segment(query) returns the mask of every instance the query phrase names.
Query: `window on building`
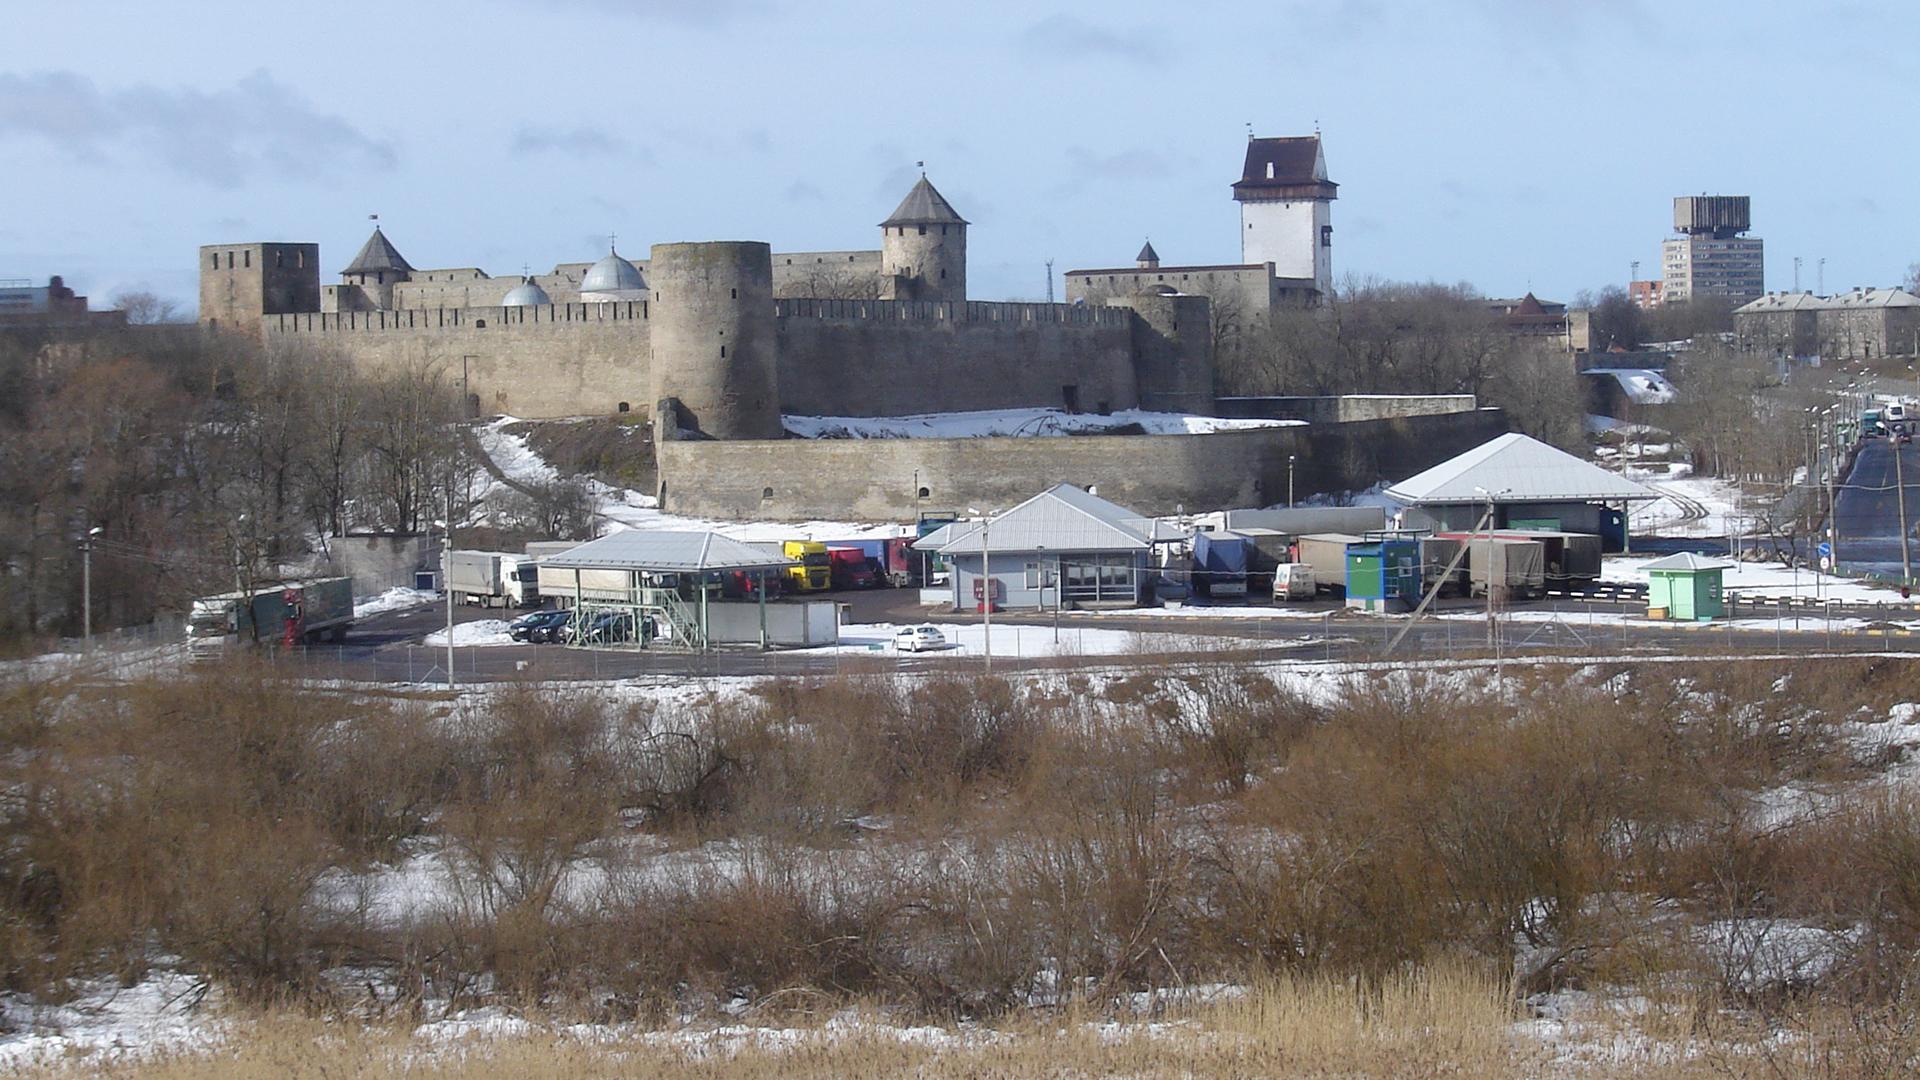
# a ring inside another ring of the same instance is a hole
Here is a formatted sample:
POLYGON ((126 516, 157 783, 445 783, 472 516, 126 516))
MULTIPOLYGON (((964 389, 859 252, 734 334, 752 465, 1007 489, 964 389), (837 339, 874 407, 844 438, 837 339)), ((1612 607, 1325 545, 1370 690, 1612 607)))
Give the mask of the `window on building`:
POLYGON ((624 414, 630 412, 630 402, 622 401, 617 404, 617 412, 624 414))
POLYGON ((763 487, 762 496, 763 500, 771 500, 774 496, 774 490, 771 486, 763 487))
POLYGON ((917 226, 918 235, 922 236, 926 235, 926 226, 922 224, 917 226))
POLYGON ((251 251, 249 250, 243 252, 243 265, 246 269, 251 267, 251 251))
POLYGON ((283 253, 276 251, 274 255, 274 265, 276 269, 284 268, 284 257, 283 253))
POLYGON ((730 288, 730 299, 738 299, 737 287, 733 288, 730 288))
POLYGON ((1038 562, 1027 562, 1024 567, 1025 573, 1025 587, 1031 589, 1039 589, 1042 585, 1042 565, 1038 562))
POLYGON ((1266 166, 1266 179, 1271 180, 1276 179, 1275 163, 1269 161, 1266 166))
POLYGON ((1322 225, 1320 232, 1320 242, 1322 247, 1331 247, 1332 231, 1332 225, 1322 225))
POLYGON ((230 251, 226 253, 227 263, 227 269, 234 269, 234 253, 230 251))
POLYGON ((214 252, 210 257, 210 268, 217 270, 219 267, 219 252, 214 252))
POLYGON ((720 358, 726 358, 727 354, 727 347, 723 345, 720 348, 720 358))

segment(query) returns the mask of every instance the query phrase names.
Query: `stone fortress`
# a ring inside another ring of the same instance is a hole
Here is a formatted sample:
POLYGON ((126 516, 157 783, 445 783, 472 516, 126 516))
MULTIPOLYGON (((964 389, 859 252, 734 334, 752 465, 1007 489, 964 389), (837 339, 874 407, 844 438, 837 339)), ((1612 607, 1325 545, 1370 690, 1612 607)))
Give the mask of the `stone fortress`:
POLYGON ((217 244, 200 248, 202 324, 213 330, 259 334, 270 343, 309 343, 365 366, 439 364, 464 395, 469 414, 551 418, 638 412, 654 420, 662 507, 679 512, 758 517, 897 517, 919 506, 999 504, 1062 480, 1100 484, 1102 493, 1149 511, 1272 503, 1288 458, 1302 458, 1304 491, 1352 488, 1381 452, 1405 457, 1408 474, 1465 446, 1447 432, 1502 431, 1493 412, 1385 419, 1421 430, 1368 447, 1350 430, 1337 464, 1293 427, 1213 435, 843 442, 787 439, 781 415, 875 416, 1035 407, 1104 413, 1129 409, 1215 413, 1213 295, 1242 317, 1259 317, 1282 303, 1311 303, 1331 286, 1331 184, 1318 137, 1251 140, 1235 199, 1241 203, 1243 265, 1163 268, 1149 246, 1133 269, 1068 272, 1068 304, 985 302, 967 299, 966 221, 923 175, 882 225, 879 250, 777 253, 756 240, 654 244, 647 260, 627 260, 612 248, 595 262, 561 264, 546 274, 495 278, 474 267, 416 270, 378 226, 335 284, 321 285, 317 244, 217 244))

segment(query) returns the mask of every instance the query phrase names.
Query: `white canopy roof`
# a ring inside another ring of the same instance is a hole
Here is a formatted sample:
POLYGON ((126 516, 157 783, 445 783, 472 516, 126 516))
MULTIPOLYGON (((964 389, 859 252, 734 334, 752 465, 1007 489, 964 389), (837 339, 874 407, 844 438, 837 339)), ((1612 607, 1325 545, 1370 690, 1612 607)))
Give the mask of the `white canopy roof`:
POLYGON ((1691 552, 1681 552, 1644 564, 1641 570, 1650 571, 1695 571, 1732 569, 1734 564, 1726 561, 1707 558, 1691 552))
POLYGON ((1661 496, 1642 485, 1523 434, 1510 432, 1385 489, 1386 496, 1409 505, 1467 504, 1484 503, 1491 497, 1499 503, 1652 500, 1661 496))
POLYGON ((983 523, 963 523, 970 527, 949 526, 949 539, 937 549, 945 555, 980 553, 984 547, 992 552, 1075 551, 1144 551, 1156 542, 1179 539, 1182 532, 1064 482, 983 523))
POLYGON ((698 572, 702 571, 782 568, 793 565, 792 561, 763 546, 747 544, 716 533, 702 532, 636 529, 618 532, 539 560, 542 566, 565 568, 638 570, 656 572, 698 572))

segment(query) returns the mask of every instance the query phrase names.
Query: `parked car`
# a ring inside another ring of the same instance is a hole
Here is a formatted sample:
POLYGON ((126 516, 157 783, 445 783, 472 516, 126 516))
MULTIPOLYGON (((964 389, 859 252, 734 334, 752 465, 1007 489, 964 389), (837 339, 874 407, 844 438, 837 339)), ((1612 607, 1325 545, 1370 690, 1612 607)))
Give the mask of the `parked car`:
POLYGON ((571 622, 572 611, 547 609, 520 616, 508 623, 508 634, 513 640, 531 643, 554 640, 553 634, 571 622))
POLYGON ((1154 595, 1163 607, 1174 609, 1184 606, 1190 598, 1190 589, 1185 583, 1163 578, 1156 581, 1154 585, 1154 595))
POLYGON ((569 636, 575 644, 608 644, 628 641, 632 635, 634 619, 628 613, 615 611, 602 613, 583 628, 575 624, 569 636))
POLYGON ((894 638, 894 646, 897 651, 917 652, 929 649, 942 649, 949 645, 941 630, 931 624, 900 628, 894 638))

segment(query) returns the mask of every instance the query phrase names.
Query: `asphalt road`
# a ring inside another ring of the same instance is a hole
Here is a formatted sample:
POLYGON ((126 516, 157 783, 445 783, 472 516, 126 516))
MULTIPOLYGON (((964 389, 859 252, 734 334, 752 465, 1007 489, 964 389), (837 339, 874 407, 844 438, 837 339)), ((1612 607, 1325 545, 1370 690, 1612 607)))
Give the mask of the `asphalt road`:
MULTIPOLYGON (((1521 605, 1515 610, 1554 613, 1547 622, 1538 614, 1500 624, 1500 650, 1504 655, 1587 653, 1610 655, 1717 652, 1920 651, 1920 638, 1899 631, 1831 632, 1816 613, 1784 611, 1776 621, 1744 629, 1619 622, 1616 616, 1644 612, 1644 601, 1563 595, 1521 605)), ((557 644, 455 648, 454 681, 633 679, 685 680, 729 676, 813 676, 865 670, 981 670, 981 660, 940 654, 840 653, 730 649, 701 654, 659 650, 640 652, 572 649, 557 644)), ((1406 621, 1348 614, 1337 602, 1319 601, 1270 618, 1170 617, 1156 613, 1090 615, 1064 612, 1059 625, 1217 638, 1218 648, 1201 652, 1207 659, 1317 659, 1362 661, 1379 659, 1406 621)), ((444 625, 445 608, 430 606, 371 617, 356 626, 344 645, 315 647, 296 659, 315 677, 429 686, 446 682, 446 649, 421 645, 423 637, 444 625)), ((1490 646, 1478 601, 1442 600, 1435 613, 1461 617, 1417 622, 1391 655, 1412 665, 1426 659, 1489 654, 1490 646)), ((851 607, 850 620, 859 623, 974 622, 977 615, 928 615, 911 589, 832 595, 851 607)), ((1120 654, 995 661, 996 672, 1153 662, 1120 654)), ((1053 615, 999 614, 994 625, 1052 626, 1053 615)), ((510 617, 515 613, 459 606, 456 621, 510 617)), ((1747 620, 1770 612, 1741 612, 1747 620)))
MULTIPOLYGON (((1838 561, 1844 569, 1895 578, 1902 575, 1900 488, 1905 488, 1905 533, 1911 538, 1916 522, 1920 522, 1920 444, 1897 445, 1888 439, 1873 439, 1862 445, 1843 487, 1836 493, 1834 517, 1838 532, 1838 561), (1896 485, 1896 451, 1901 482, 1896 485)), ((1920 545, 1914 545, 1913 556, 1920 560, 1920 545)))

